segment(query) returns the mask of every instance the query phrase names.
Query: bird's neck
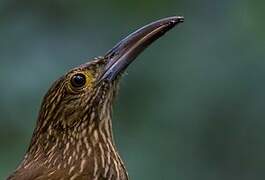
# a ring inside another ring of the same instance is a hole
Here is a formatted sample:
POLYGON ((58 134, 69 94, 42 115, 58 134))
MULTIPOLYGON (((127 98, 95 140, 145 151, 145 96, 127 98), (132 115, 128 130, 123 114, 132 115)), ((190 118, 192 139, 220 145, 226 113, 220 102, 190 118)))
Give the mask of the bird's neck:
POLYGON ((122 161, 116 149, 112 133, 112 125, 110 107, 105 113, 95 114, 93 113, 89 114, 90 118, 95 120, 91 121, 84 121, 80 124, 63 130, 63 132, 49 130, 49 128, 41 133, 40 129, 36 129, 30 146, 24 160, 19 168, 32 168, 32 166, 44 166, 45 168, 58 170, 62 169, 66 170, 69 175, 77 171, 81 173, 86 173, 93 177, 120 177, 116 179, 126 179, 127 177, 126 171, 122 161), (93 119, 95 115, 96 119, 93 119))

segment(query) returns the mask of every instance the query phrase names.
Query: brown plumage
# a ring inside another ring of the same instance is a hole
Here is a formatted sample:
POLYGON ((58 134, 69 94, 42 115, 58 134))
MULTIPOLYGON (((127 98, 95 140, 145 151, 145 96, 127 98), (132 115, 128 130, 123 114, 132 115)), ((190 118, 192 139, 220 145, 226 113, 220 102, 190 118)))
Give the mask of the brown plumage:
POLYGON ((113 101, 116 94, 120 75, 135 58, 142 51, 150 44, 178 23, 183 21, 183 17, 178 16, 163 19, 150 24, 140 29, 127 37, 119 43, 104 56, 96 58, 89 62, 71 70, 55 82, 45 96, 42 103, 37 123, 28 149, 23 160, 14 173, 9 176, 8 180, 101 180, 128 180, 127 172, 123 163, 116 149, 113 139, 111 114, 113 101))

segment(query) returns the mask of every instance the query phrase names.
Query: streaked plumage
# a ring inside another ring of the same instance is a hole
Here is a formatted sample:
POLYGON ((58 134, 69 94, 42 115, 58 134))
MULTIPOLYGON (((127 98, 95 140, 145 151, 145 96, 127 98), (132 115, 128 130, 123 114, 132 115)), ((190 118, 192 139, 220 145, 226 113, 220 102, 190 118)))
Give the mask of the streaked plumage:
POLYGON ((30 145, 22 162, 8 180, 80 180, 128 180, 127 172, 123 163, 117 151, 113 140, 111 115, 112 111, 112 104, 117 92, 119 77, 126 68, 136 57, 146 47, 178 23, 183 21, 183 17, 170 17, 150 24, 132 34, 119 43, 104 56, 96 58, 85 64, 71 70, 55 82, 45 96, 42 103, 37 123, 31 141, 30 145))

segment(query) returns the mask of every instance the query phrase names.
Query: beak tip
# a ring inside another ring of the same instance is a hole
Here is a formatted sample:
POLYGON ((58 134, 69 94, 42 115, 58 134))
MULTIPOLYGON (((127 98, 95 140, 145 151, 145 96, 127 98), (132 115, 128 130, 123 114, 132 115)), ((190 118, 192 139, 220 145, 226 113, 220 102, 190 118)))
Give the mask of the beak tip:
POLYGON ((172 22, 175 23, 183 23, 184 21, 184 16, 175 16, 174 18, 173 16, 172 22))
POLYGON ((166 21, 169 28, 170 29, 177 25, 177 24, 185 22, 184 21, 184 16, 171 16, 173 17, 169 17, 164 19, 164 24, 166 21))
POLYGON ((182 22, 180 23, 184 22, 184 16, 177 16, 179 22, 182 22))

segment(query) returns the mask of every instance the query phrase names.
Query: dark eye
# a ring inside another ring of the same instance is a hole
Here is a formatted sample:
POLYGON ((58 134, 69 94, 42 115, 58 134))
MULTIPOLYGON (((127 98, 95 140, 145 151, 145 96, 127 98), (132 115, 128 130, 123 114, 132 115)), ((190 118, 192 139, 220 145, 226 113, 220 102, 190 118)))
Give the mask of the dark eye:
POLYGON ((71 79, 71 83, 73 87, 79 88, 85 85, 86 81, 86 79, 85 75, 80 73, 81 74, 78 74, 74 75, 71 79))

